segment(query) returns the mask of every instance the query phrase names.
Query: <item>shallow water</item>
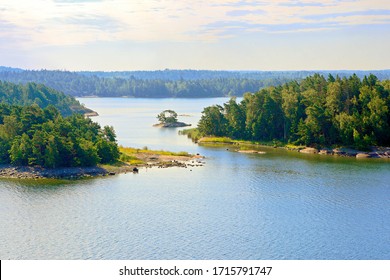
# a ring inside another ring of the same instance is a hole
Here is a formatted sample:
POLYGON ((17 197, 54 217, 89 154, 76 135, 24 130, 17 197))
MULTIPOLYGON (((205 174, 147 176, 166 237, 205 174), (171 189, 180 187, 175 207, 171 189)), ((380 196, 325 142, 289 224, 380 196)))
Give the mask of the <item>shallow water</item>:
POLYGON ((192 115, 178 119, 196 125, 203 107, 217 103, 221 104, 225 99, 80 99, 82 103, 99 112, 100 116, 93 119, 104 125, 109 123, 115 127, 120 145, 200 153, 207 157, 205 166, 196 168, 142 169, 139 174, 122 174, 117 176, 77 181, 60 181, 50 180, 32 181, 0 180, 0 259, 390 259, 390 162, 385 160, 362 160, 314 155, 305 155, 278 149, 262 148, 267 154, 243 154, 234 152, 232 148, 219 146, 209 147, 195 145, 185 137, 177 134, 178 129, 165 129, 151 127, 157 121, 156 115, 165 109, 174 109, 180 114, 192 115))

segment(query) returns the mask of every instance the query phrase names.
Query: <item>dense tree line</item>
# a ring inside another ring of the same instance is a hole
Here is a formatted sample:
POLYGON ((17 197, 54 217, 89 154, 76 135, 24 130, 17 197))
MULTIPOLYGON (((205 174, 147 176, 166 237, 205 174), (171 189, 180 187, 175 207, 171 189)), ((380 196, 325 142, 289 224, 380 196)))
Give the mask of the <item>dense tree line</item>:
MULTIPOLYGON (((71 95, 79 97, 88 96, 111 97, 124 97, 163 98, 169 97, 180 98, 191 98, 233 96, 241 96, 244 92, 251 91, 256 91, 263 87, 276 84, 281 84, 289 80, 287 78, 279 77, 263 79, 256 79, 237 76, 224 76, 211 78, 193 79, 175 79, 165 79, 163 74, 160 78, 154 78, 144 79, 133 75, 136 73, 126 72, 128 77, 121 72, 117 76, 107 75, 97 72, 96 75, 91 75, 95 72, 80 72, 54 71, 41 70, 39 71, 20 71, 16 72, 6 71, 0 71, 0 79, 16 83, 24 83, 31 82, 42 83, 53 88, 71 95)), ((151 75, 151 77, 159 77, 159 75, 151 75)), ((140 75, 142 78, 146 75, 140 75)))
POLYGON ((338 145, 353 146, 359 148, 366 148, 371 145, 390 145, 390 80, 379 81, 377 77, 372 74, 361 79, 356 75, 341 78, 330 75, 326 78, 318 73, 299 82, 293 81, 280 86, 263 89, 253 94, 247 93, 238 104, 234 98, 222 106, 216 105, 205 108, 198 125, 201 135, 227 136, 237 139, 260 141, 270 141, 277 140, 297 144, 303 144, 308 146, 319 145, 338 145))
POLYGON ((43 109, 36 104, 27 106, 9 105, 1 102, 0 107, 0 163, 10 163, 16 165, 42 166, 52 168, 57 167, 80 166, 93 166, 99 163, 108 163, 116 160, 119 156, 119 151, 117 146, 115 133, 112 127, 106 126, 102 129, 98 124, 79 114, 75 114, 67 117, 62 117, 60 113, 54 106, 50 105, 43 109))
POLYGON ((35 104, 42 108, 45 108, 50 105, 54 105, 61 113, 63 115, 70 115, 73 113, 84 113, 89 110, 85 108, 73 97, 41 84, 30 82, 24 85, 0 81, 0 103, 3 103, 23 106, 35 104))
MULTIPOLYGON (((281 85, 292 80, 301 80, 315 73, 311 71, 217 71, 195 70, 174 70, 152 71, 131 71, 109 72, 78 72, 42 70, 36 71, 6 68, 0 69, 0 79, 16 83, 23 83, 32 82, 41 83, 73 96, 79 96, 119 97, 126 96, 130 97, 161 98, 166 97, 189 98, 235 96, 241 96, 246 92, 255 92, 265 87, 281 85)), ((382 79, 390 77, 390 71, 377 71, 376 73, 382 79)), ((347 75, 349 71, 333 71, 341 77, 347 75)), ((359 72, 360 77, 368 72, 359 72)))

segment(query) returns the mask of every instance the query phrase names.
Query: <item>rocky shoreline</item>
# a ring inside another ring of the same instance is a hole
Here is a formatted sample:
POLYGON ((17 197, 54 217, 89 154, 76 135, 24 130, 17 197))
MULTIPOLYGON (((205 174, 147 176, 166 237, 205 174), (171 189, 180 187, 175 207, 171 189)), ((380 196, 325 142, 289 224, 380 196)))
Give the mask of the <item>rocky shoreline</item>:
POLYGON ((172 123, 163 123, 155 124, 152 126, 157 127, 161 127, 165 128, 174 127, 184 127, 191 126, 191 124, 187 124, 183 122, 174 122, 172 123))
POLYGON ((56 178, 61 179, 61 178, 68 179, 87 177, 101 176, 105 176, 110 174, 110 172, 104 168, 96 166, 97 167, 74 167, 52 168, 34 167, 26 166, 22 166, 2 165, 0 168, 0 178, 30 179, 56 178))
POLYGON ((336 149, 328 148, 323 148, 319 149, 308 147, 304 147, 306 148, 292 149, 289 150, 296 150, 301 153, 313 154, 328 155, 332 155, 345 157, 368 158, 390 158, 390 147, 372 147, 370 152, 366 152, 353 149, 349 148, 334 148, 336 149))
POLYGON ((124 173, 138 173, 144 168, 163 168, 174 167, 191 168, 204 166, 205 162, 201 159, 205 158, 198 155, 193 157, 161 156, 151 157, 151 160, 144 164, 132 165, 124 163, 117 166, 113 165, 109 165, 89 167, 73 167, 51 168, 24 166, 0 165, 0 178, 23 179, 43 179, 47 178, 56 179, 77 179, 93 177, 108 176, 124 173))
POLYGON ((100 115, 96 112, 91 110, 85 113, 84 114, 85 117, 91 117, 98 116, 100 115))

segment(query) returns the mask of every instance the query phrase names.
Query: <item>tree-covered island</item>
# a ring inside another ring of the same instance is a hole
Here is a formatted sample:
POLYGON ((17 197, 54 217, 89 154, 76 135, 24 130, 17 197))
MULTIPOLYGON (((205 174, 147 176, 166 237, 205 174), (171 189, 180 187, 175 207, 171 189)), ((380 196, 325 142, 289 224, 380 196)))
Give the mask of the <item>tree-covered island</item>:
MULTIPOLYGON (((119 147, 116 140, 116 135, 113 127, 107 126, 102 127, 84 115, 93 111, 84 107, 74 98, 42 85, 31 83, 25 85, 0 82, 0 177, 23 178, 32 178, 53 177, 57 178, 82 177, 86 175, 104 175, 137 170, 137 166, 186 166, 180 161, 187 161, 193 158, 190 154, 184 152, 178 153, 119 147)), ((171 121, 167 115, 167 122, 171 121)))
POLYGON ((263 89, 253 94, 247 93, 239 103, 233 98, 224 104, 211 106, 204 109, 197 129, 187 131, 195 140, 205 136, 215 136, 214 141, 231 142, 238 140, 244 140, 248 143, 252 142, 269 143, 294 146, 295 145, 313 147, 318 149, 325 147, 351 147, 356 149, 367 150, 372 146, 390 146, 390 80, 379 81, 376 76, 370 75, 361 79, 354 75, 342 78, 329 75, 327 79, 321 75, 317 74, 299 82, 293 81, 280 86, 263 89))
POLYGON ((179 122, 177 116, 178 116, 176 112, 172 110, 165 110, 161 112, 161 113, 157 115, 157 119, 158 119, 160 123, 159 124, 155 124, 154 126, 161 127, 180 127, 191 126, 191 124, 187 124, 183 122, 179 122))

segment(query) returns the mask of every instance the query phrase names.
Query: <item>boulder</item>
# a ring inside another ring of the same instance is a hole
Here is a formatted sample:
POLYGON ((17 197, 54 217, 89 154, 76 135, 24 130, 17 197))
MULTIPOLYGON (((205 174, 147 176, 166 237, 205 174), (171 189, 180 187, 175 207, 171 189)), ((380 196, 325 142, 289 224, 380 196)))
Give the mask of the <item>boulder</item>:
POLYGON ((329 155, 333 154, 332 150, 331 149, 323 148, 325 149, 321 149, 319 152, 320 155, 329 155))
POLYGON ((371 156, 367 153, 358 153, 357 155, 356 153, 356 158, 370 158, 371 156))
POLYGON ((317 154, 318 152, 318 150, 314 148, 308 147, 305 148, 300 150, 299 152, 302 153, 313 154, 317 154))

